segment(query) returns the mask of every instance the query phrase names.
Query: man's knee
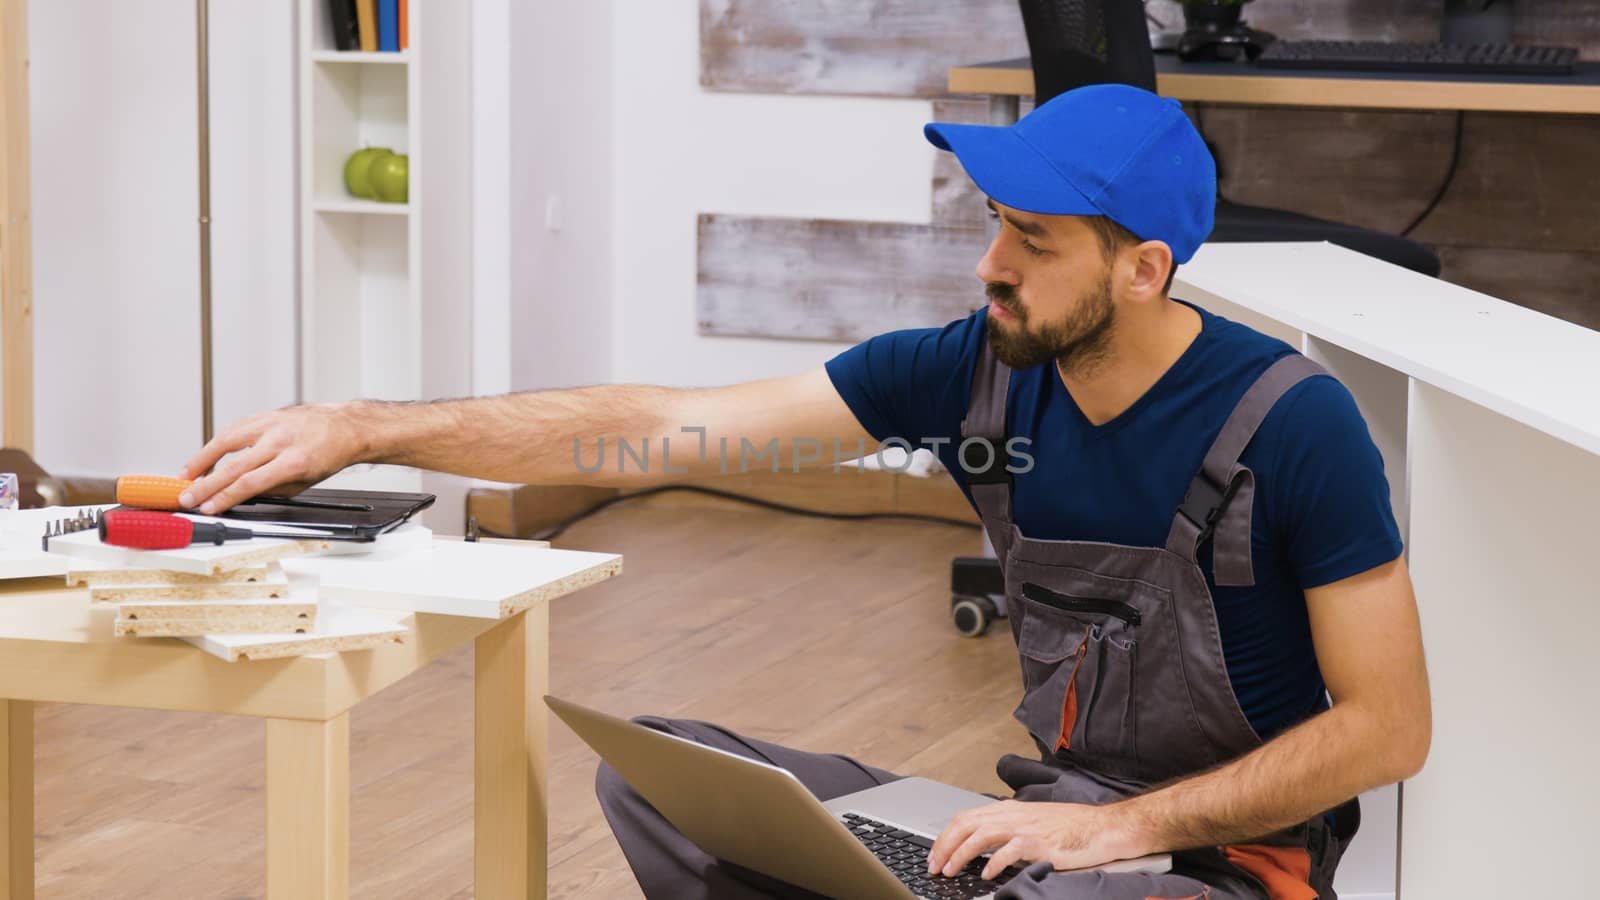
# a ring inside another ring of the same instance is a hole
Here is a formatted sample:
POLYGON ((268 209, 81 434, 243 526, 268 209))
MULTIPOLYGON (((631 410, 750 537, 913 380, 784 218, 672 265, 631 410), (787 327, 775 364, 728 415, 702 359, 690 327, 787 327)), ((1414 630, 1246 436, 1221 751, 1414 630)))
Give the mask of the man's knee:
POLYGON ((596 771, 595 782, 596 795, 603 808, 608 808, 613 800, 631 789, 626 782, 609 763, 601 760, 596 771))

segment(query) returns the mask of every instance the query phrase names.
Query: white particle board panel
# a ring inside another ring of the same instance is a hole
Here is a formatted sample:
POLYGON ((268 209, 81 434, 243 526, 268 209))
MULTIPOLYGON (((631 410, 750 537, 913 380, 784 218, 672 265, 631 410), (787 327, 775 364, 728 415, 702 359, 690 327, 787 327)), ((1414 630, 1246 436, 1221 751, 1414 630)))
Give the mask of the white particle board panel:
MULTIPOLYGON (((326 548, 333 542, 314 539, 309 531, 307 540, 266 538, 232 541, 220 545, 208 544, 168 550, 140 550, 101 543, 97 530, 91 530, 50 538, 49 553, 74 558, 73 566, 79 565, 76 560, 85 559, 116 567, 142 569, 158 568, 204 575, 216 575, 225 571, 248 567, 326 548)), ((195 516, 198 521, 218 521, 195 516)))
POLYGON ((152 585, 191 586, 238 583, 263 580, 270 576, 267 565, 226 571, 216 575, 203 575, 155 569, 82 568, 96 564, 75 559, 69 561, 66 579, 68 587, 109 587, 121 585, 152 585))
POLYGON ((0 580, 21 579, 60 575, 64 575, 67 571, 69 564, 65 559, 42 552, 36 543, 33 550, 15 547, 0 548, 0 580))
POLYGON ((426 547, 432 538, 430 530, 414 522, 408 522, 370 542, 331 541, 318 538, 318 532, 261 522, 252 522, 191 515, 191 519, 202 522, 221 522, 230 526, 277 533, 306 533, 306 540, 266 538, 230 541, 220 545, 198 545, 172 550, 139 550, 103 544, 94 530, 50 538, 50 554, 71 558, 70 567, 79 568, 84 560, 115 568, 141 570, 157 569, 216 577, 228 571, 265 564, 304 554, 316 553, 370 560, 387 559, 426 547))
POLYGON ((91 603, 131 603, 142 602, 152 604, 256 600, 287 597, 290 592, 289 578, 275 565, 259 576, 249 574, 232 581, 195 581, 187 583, 173 583, 170 579, 158 578, 90 586, 91 603))
POLYGON ((315 579, 304 576, 290 577, 275 569, 271 583, 278 591, 270 597, 236 597, 221 592, 232 585, 207 585, 192 599, 154 599, 147 596, 123 597, 119 602, 105 604, 91 591, 91 606, 112 605, 116 608, 115 634, 120 637, 202 636, 223 633, 306 632, 312 629, 318 618, 318 593, 315 579))
POLYGON ((152 607, 120 606, 114 622, 113 636, 144 638, 202 636, 225 634, 250 635, 289 633, 303 634, 310 630, 316 619, 316 605, 302 606, 269 601, 269 605, 257 605, 263 601, 239 601, 233 604, 206 609, 198 609, 191 603, 186 610, 174 610, 178 615, 154 615, 149 613, 163 611, 152 607))
POLYGON ((182 639, 226 661, 233 662, 242 659, 267 659, 323 653, 369 649, 389 643, 402 643, 409 633, 409 628, 394 616, 383 612, 347 608, 324 603, 319 610, 315 626, 305 633, 257 634, 216 634, 182 639))
POLYGON ((0 510, 0 580, 65 575, 72 568, 99 568, 99 564, 91 563, 80 565, 59 554, 50 554, 44 550, 41 539, 48 524, 59 520, 72 518, 84 512, 101 510, 109 507, 87 506, 83 507, 51 507, 35 509, 0 510))
POLYGON ((1600 333, 1553 317, 1327 243, 1279 243, 1275 244, 1207 244, 1180 271, 1184 284, 1374 361, 1594 453, 1600 453, 1600 398, 1593 386, 1600 381, 1600 333))
POLYGON ((283 562, 286 571, 317 576, 321 597, 354 606, 498 619, 512 615, 540 601, 548 600, 614 576, 621 571, 622 559, 619 555, 508 544, 438 540, 426 551, 374 563, 354 557, 307 557, 283 562))
POLYGON ((276 598, 209 601, 146 601, 115 604, 119 621, 130 622, 204 622, 214 626, 184 633, 203 634, 213 631, 230 631, 253 630, 242 627, 263 617, 274 617, 288 622, 298 620, 296 628, 270 629, 254 628, 255 631, 272 630, 299 630, 298 624, 309 626, 315 619, 318 610, 315 600, 305 601, 298 598, 276 598))
MULTIPOLYGON (((1595 717, 1594 687, 1600 683, 1600 655, 1593 652, 1600 619, 1594 573, 1594 510, 1600 507, 1600 457, 1439 389, 1417 383, 1411 397, 1411 567, 1419 601, 1433 694, 1434 738, 1428 764, 1405 788, 1400 893, 1402 897, 1554 897, 1595 882, 1600 823, 1593 811, 1600 798, 1600 766, 1595 765, 1595 747, 1600 745, 1600 717, 1595 717)), ((1570 394, 1559 378, 1564 362, 1546 370, 1551 394, 1570 394)), ((1490 342, 1476 351, 1489 356, 1500 342, 1490 342)), ((1555 429, 1581 438, 1577 427, 1555 429)))
POLYGON ((331 542, 317 555, 326 556, 349 556, 372 560, 392 558, 406 555, 429 547, 434 540, 432 531, 414 518, 369 542, 349 542, 345 541, 331 542))

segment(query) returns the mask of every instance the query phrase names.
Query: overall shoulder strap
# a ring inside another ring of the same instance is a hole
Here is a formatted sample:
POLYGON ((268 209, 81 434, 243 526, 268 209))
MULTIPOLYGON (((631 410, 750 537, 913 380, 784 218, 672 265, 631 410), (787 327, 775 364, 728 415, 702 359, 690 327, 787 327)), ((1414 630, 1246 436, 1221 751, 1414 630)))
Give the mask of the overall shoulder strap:
POLYGON ((1239 464, 1239 458, 1270 411, 1287 391, 1309 377, 1327 373, 1321 366, 1297 352, 1271 364, 1242 396, 1206 454, 1200 472, 1193 477, 1183 502, 1175 512, 1166 548, 1193 563, 1200 545, 1214 537, 1213 564, 1216 585, 1249 586, 1254 584, 1251 554, 1251 522, 1254 482, 1252 472, 1239 464))
POLYGON ((1011 369, 995 358, 986 339, 982 344, 974 369, 968 411, 961 425, 961 442, 958 453, 963 473, 997 556, 1004 558, 1012 519, 1011 499, 1012 475, 1007 469, 1006 436, 1006 406, 1011 369))

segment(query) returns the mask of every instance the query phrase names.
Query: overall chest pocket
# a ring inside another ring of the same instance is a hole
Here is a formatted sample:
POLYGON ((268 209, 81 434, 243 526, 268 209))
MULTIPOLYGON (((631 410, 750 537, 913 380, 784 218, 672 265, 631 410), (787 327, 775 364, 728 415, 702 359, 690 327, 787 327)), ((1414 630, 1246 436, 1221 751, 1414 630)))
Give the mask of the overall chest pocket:
POLYGON ((1049 751, 1112 764, 1113 768, 1138 767, 1139 680, 1142 633, 1168 611, 1166 591, 1148 583, 1105 576, 1079 569, 1013 563, 1007 601, 1021 616, 1017 637, 1024 682, 1024 696, 1014 715, 1049 751))

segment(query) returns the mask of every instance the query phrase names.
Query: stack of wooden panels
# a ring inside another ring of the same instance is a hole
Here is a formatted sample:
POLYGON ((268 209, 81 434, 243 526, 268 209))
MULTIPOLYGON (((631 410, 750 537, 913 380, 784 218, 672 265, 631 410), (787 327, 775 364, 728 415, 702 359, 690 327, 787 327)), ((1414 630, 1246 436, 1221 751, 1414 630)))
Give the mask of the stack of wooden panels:
POLYGON ((409 522, 369 543, 300 539, 259 539, 151 552, 104 545, 93 530, 50 536, 47 549, 40 547, 38 512, 57 520, 83 514, 80 508, 39 511, 0 511, 0 578, 64 577, 76 589, 67 605, 81 604, 85 627, 115 629, 116 636, 132 640, 178 638, 228 661, 328 654, 406 642, 415 615, 436 615, 504 620, 573 590, 619 575, 623 561, 619 555, 554 549, 539 542, 438 540, 420 523, 409 522))
POLYGON ((431 532, 412 522, 370 544, 335 543, 310 534, 303 540, 257 538, 218 545, 196 545, 174 550, 137 550, 103 544, 93 529, 49 538, 48 556, 67 559, 65 577, 70 586, 87 588, 89 607, 115 608, 114 635, 129 638, 180 638, 226 660, 259 659, 363 649, 404 640, 409 631, 400 617, 323 602, 316 577, 287 572, 282 563, 287 559, 313 553, 352 554, 374 559, 431 542, 431 532))
POLYGON ((158 569, 68 570, 68 585, 88 587, 91 604, 115 607, 115 634, 120 637, 176 637, 252 633, 306 633, 315 627, 318 607, 315 584, 303 581, 294 585, 276 562, 267 566, 230 570, 214 576, 158 569))

